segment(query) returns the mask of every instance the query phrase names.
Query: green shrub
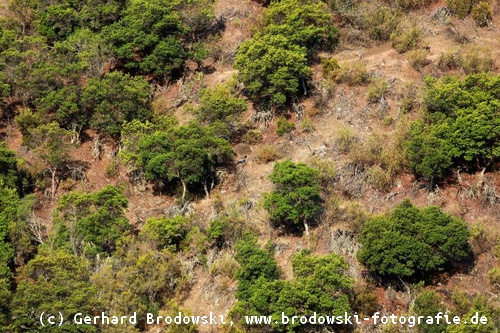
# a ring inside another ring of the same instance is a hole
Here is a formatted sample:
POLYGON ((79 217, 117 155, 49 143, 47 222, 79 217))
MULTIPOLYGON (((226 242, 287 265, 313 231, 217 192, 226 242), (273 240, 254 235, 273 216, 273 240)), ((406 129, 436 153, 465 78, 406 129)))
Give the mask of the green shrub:
POLYGON ((184 240, 187 234, 187 225, 188 219, 182 216, 176 216, 172 218, 158 218, 160 219, 152 218, 148 219, 141 233, 145 237, 156 242, 157 247, 159 250, 168 249, 175 252, 179 247, 180 243, 184 240))
POLYGON ((445 77, 438 81, 429 77, 426 81, 426 93, 424 99, 427 110, 427 116, 428 122, 419 121, 412 124, 408 138, 404 144, 411 168, 415 173, 430 178, 440 177, 446 174, 452 167, 464 167, 475 170, 500 160, 500 151, 498 141, 500 137, 500 127, 494 125, 498 116, 498 110, 491 106, 499 103, 500 90, 496 87, 500 81, 500 76, 493 76, 485 74, 475 74, 469 76, 463 81, 455 77, 445 77))
POLYGON ((460 18, 462 19, 464 18, 470 13, 474 0, 446 0, 446 4, 450 10, 460 18))
POLYGON ((490 72, 493 68, 493 64, 494 62, 491 49, 487 47, 474 46, 465 49, 461 54, 461 62, 463 70, 467 74, 472 74, 486 72, 490 72))
POLYGON ((490 24, 492 20, 492 12, 490 7, 488 3, 484 1, 480 1, 472 10, 471 14, 473 19, 478 26, 482 27, 486 26, 490 24))
POLYGON ((251 234, 246 234, 244 238, 235 245, 236 253, 235 258, 238 262, 240 266, 235 273, 235 278, 239 281, 238 288, 235 294, 239 300, 247 300, 252 296, 253 292, 252 288, 257 281, 262 280, 272 281, 278 279, 280 275, 279 269, 272 253, 261 249, 257 242, 257 237, 251 234))
MULTIPOLYGON (((440 312, 442 313, 446 313, 446 308, 442 302, 440 296, 433 291, 428 290, 419 293, 415 299, 413 311, 419 316, 433 316, 440 312)), ((440 333, 446 331, 447 323, 442 322, 438 324, 435 323, 431 324, 421 323, 423 324, 418 325, 420 332, 427 333, 440 333)))
POLYGON ((315 129, 313 124, 310 118, 306 117, 301 122, 301 129, 303 133, 310 133, 314 132, 315 129))
POLYGON ((390 39, 393 48, 399 53, 404 53, 410 50, 418 48, 422 45, 422 31, 414 24, 400 24, 396 30, 391 34, 390 39))
POLYGON ((208 240, 212 242, 216 246, 220 248, 224 246, 231 246, 235 244, 242 236, 245 231, 249 231, 250 228, 246 225, 243 216, 235 211, 220 216, 210 221, 209 227, 206 232, 208 240))
POLYGON ((228 86, 220 84, 210 89, 203 89, 200 93, 200 97, 199 106, 193 110, 199 120, 203 122, 210 123, 217 121, 221 121, 229 123, 234 122, 248 107, 247 102, 233 94, 228 86))
POLYGON ((333 73, 339 69, 340 69, 338 62, 335 58, 331 58, 327 59, 328 58, 323 58, 322 60, 321 58, 322 71, 323 75, 325 78, 330 77, 333 73))
MULTIPOLYGON (((302 251, 292 256, 292 263, 294 280, 271 280, 262 278, 257 280, 248 290, 249 292, 246 298, 238 297, 239 301, 232 311, 232 317, 235 321, 245 325, 243 318, 248 313, 277 317, 284 313, 288 315, 309 316, 313 312, 321 316, 342 316, 346 313, 352 313, 348 295, 353 281, 346 273, 348 266, 341 256, 332 254, 320 257, 312 255, 307 251, 302 251)), ((285 326, 277 323, 271 323, 273 332, 285 333, 299 331, 301 324, 296 321, 285 326)))
POLYGON ((471 249, 468 241, 469 233, 466 223, 443 212, 437 207, 431 206, 421 209, 413 206, 409 200, 405 200, 388 214, 372 218, 362 226, 359 240, 363 247, 358 253, 358 258, 371 272, 386 276, 398 277, 410 279, 420 279, 429 278, 430 274, 441 271, 453 264, 468 258, 471 253, 471 249))
POLYGON ((289 121, 285 118, 284 117, 280 117, 277 121, 277 130, 276 130, 278 135, 281 136, 288 133, 292 132, 295 128, 295 124, 293 122, 289 121))

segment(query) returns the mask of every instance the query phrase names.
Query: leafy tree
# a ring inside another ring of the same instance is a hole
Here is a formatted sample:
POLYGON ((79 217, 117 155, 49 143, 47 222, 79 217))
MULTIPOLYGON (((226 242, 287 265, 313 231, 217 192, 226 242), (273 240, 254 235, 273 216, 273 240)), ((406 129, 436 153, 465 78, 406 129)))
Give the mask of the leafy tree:
POLYGON ((125 6, 125 0, 78 0, 74 1, 50 0, 43 0, 31 7, 34 9, 39 21, 38 31, 45 36, 51 41, 60 41, 65 39, 80 27, 85 27, 97 32, 103 27, 112 23, 119 19, 120 13, 125 6))
POLYGON ((311 75, 311 71, 307 64, 307 59, 306 48, 298 45, 294 43, 286 37, 282 35, 265 34, 264 36, 256 35, 252 39, 245 41, 239 46, 234 67, 240 71, 239 76, 253 100, 263 105, 282 106, 286 104, 304 88, 311 75))
MULTIPOLYGON (((348 266, 340 256, 333 254, 322 257, 312 256, 308 251, 302 251, 292 257, 292 262, 294 277, 291 281, 287 280, 267 279, 263 276, 254 277, 255 281, 248 289, 246 294, 237 296, 239 300, 231 314, 236 319, 244 315, 271 315, 275 318, 280 317, 282 313, 288 316, 307 316, 315 312, 319 316, 323 315, 334 316, 342 315, 351 311, 347 294, 352 285, 352 279, 347 276, 346 271, 348 266)), ((274 330, 280 332, 304 332, 308 329, 299 323, 283 325, 272 323, 274 330)))
POLYGON ((322 208, 322 201, 319 190, 319 172, 303 163, 295 163, 289 160, 280 163, 276 163, 270 178, 275 185, 275 190, 265 196, 264 207, 269 211, 271 221, 274 226, 282 226, 290 230, 300 230, 302 225, 307 232, 308 230, 308 223, 312 222, 320 212, 322 208))
POLYGON ((115 71, 107 74, 101 79, 91 79, 89 82, 82 95, 82 103, 88 114, 92 114, 90 121, 92 126, 99 132, 103 134, 118 138, 123 123, 136 119, 143 121, 148 119, 151 111, 150 88, 149 84, 143 79, 139 77, 135 77, 115 71))
POLYGON ((77 325, 71 322, 76 313, 84 313, 91 314, 102 308, 97 296, 97 289, 89 281, 89 262, 85 259, 60 250, 52 251, 43 247, 36 257, 30 261, 21 271, 18 278, 19 282, 12 304, 13 332, 24 332, 28 330, 32 332, 49 332, 53 333, 66 332, 72 332, 93 333, 97 332, 97 328, 90 325, 77 325), (60 312, 64 315, 65 323, 61 326, 40 326, 39 317, 42 312, 54 314, 60 312))
POLYGON ((179 38, 184 32, 179 15, 175 8, 181 1, 156 0, 152 1, 138 0, 129 3, 127 7, 122 11, 121 20, 103 29, 104 35, 111 44, 114 52, 125 68, 132 71, 141 71, 145 73, 168 77, 181 70, 184 61, 188 55, 179 38))
POLYGON ((412 125, 409 139, 406 143, 406 149, 412 170, 417 174, 433 179, 445 175, 454 167, 473 171, 483 168, 496 168, 500 158, 500 76, 494 76, 486 74, 469 75, 463 82, 459 78, 447 76, 438 81, 429 77, 426 81, 426 93, 424 99, 427 110, 425 122, 418 122, 412 125))
POLYGON ((273 1, 265 13, 265 21, 264 33, 271 35, 282 35, 288 38, 291 43, 308 48, 308 52, 335 46, 338 41, 338 29, 333 26, 333 18, 323 2, 311 0, 286 0, 282 1, 273 1))
POLYGON ((358 258, 371 272, 386 276, 414 279, 425 278, 429 274, 443 270, 454 263, 466 259, 472 252, 468 241, 469 233, 466 223, 440 211, 438 207, 431 206, 421 209, 414 207, 408 199, 399 204, 390 214, 375 217, 365 223, 361 228, 359 240, 363 247, 358 254, 358 258))
POLYGON ((23 137, 23 141, 28 141, 28 145, 44 162, 47 169, 50 173, 51 179, 51 198, 54 200, 58 185, 60 180, 58 177, 62 164, 67 161, 69 157, 68 152, 67 135, 67 131, 59 127, 57 123, 53 122, 48 124, 39 126, 31 130, 29 137, 23 137))
POLYGON ((250 298, 252 294, 252 286, 260 280, 271 281, 279 279, 280 273, 278 267, 272 253, 261 249, 257 242, 257 237, 253 234, 247 234, 235 245, 236 253, 235 258, 240 265, 235 275, 236 279, 239 281, 238 288, 236 292, 236 297, 241 300, 246 300, 250 298))
POLYGON ((55 213, 55 243, 57 247, 65 248, 70 250, 77 255, 85 254, 90 257, 94 256, 98 253, 111 254, 116 248, 116 242, 130 227, 129 222, 125 215, 124 209, 128 207, 128 201, 120 189, 112 186, 106 186, 101 191, 87 194, 78 192, 72 192, 63 196, 60 200, 55 213))
POLYGON ((232 150, 228 141, 214 132, 215 127, 203 127, 196 123, 191 123, 185 126, 176 127, 169 131, 159 131, 139 139, 140 158, 146 177, 150 180, 160 182, 180 182, 182 186, 182 199, 184 201, 188 188, 196 189, 202 186, 207 196, 209 192, 209 184, 215 182, 215 167, 227 161, 232 155, 232 150))
POLYGON ((232 93, 227 85, 222 85, 220 84, 211 89, 204 89, 200 94, 200 102, 198 107, 193 110, 199 120, 203 122, 210 123, 217 121, 222 121, 227 123, 231 123, 242 113, 247 110, 247 104, 243 99, 239 98, 232 93))
MULTIPOLYGON (((98 289, 100 294, 100 299, 107 310, 117 315, 128 315, 137 311, 138 323, 138 329, 144 330, 144 321, 147 313, 157 313, 167 302, 171 298, 185 286, 187 277, 178 256, 165 250, 161 252, 151 248, 147 244, 138 242, 136 237, 126 236, 121 239, 114 255, 101 265, 97 271, 92 275, 91 280, 98 289)), ((111 331, 111 327, 105 328, 105 332, 111 331)))
POLYGON ((147 220, 146 224, 141 232, 145 237, 156 242, 158 249, 168 249, 175 252, 179 247, 180 243, 185 239, 187 232, 187 218, 180 216, 176 216, 171 218, 164 218, 158 219, 152 218, 147 220))
POLYGON ((3 179, 0 179, 0 327, 7 323, 7 315, 9 312, 9 304, 11 297, 11 291, 12 285, 11 280, 13 276, 11 271, 14 255, 14 250, 9 240, 9 224, 15 219, 17 211, 17 207, 19 200, 15 189, 6 186, 3 179))

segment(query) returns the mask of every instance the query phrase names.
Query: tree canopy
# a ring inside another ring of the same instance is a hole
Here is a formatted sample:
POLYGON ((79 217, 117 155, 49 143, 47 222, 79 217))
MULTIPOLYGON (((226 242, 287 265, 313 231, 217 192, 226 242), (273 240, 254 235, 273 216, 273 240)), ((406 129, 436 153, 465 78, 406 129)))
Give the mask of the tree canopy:
POLYGON ((112 254, 116 248, 116 242, 124 233, 130 229, 129 221, 125 216, 124 210, 128 205, 128 201, 120 189, 112 186, 106 186, 100 191, 93 193, 88 193, 72 192, 63 196, 60 200, 55 215, 55 243, 57 247, 64 248, 69 250, 78 255, 84 254, 91 258, 98 253, 105 254, 112 254))
POLYGON ((275 227, 283 227, 288 230, 297 231, 301 231, 306 228, 308 223, 313 222, 322 209, 322 201, 319 190, 319 172, 303 163, 295 163, 289 160, 282 162, 276 163, 270 178, 275 185, 275 190, 265 195, 264 206, 269 212, 271 221, 275 227))
POLYGON ((363 224, 359 238, 362 248, 358 253, 358 258, 371 272, 384 276, 390 276, 411 279, 421 279, 428 278, 430 274, 444 270, 451 265, 468 258, 472 252, 468 241, 469 233, 466 223, 440 211, 439 207, 431 206, 421 209, 412 205, 409 200, 405 200, 395 208, 389 214, 375 217, 363 224))
POLYGON ((406 144, 406 148, 410 162, 410 166, 415 173, 429 178, 445 176, 453 168, 460 168, 471 171, 483 168, 496 169, 500 160, 500 75, 475 74, 469 76, 463 81, 456 77, 448 76, 438 80, 429 77, 426 81, 426 93, 424 99, 427 111, 425 120, 414 123, 410 132, 410 138, 406 144))

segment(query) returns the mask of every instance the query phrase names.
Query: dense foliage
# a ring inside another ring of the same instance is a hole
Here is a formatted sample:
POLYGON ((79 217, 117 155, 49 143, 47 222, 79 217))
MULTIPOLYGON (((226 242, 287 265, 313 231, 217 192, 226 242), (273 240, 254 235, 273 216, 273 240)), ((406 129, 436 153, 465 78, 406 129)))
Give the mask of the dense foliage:
POLYGON ((240 72, 240 78, 252 99, 258 104, 265 107, 283 106, 288 103, 301 92, 307 94, 307 85, 312 73, 307 63, 318 49, 333 47, 336 43, 338 38, 338 30, 332 26, 332 17, 325 9, 325 3, 312 0, 287 0, 285 1, 272 1, 265 15, 263 31, 258 33, 251 39, 243 42, 238 49, 235 66, 240 72))
POLYGON ((431 206, 421 209, 413 206, 409 200, 405 200, 387 215, 378 216, 371 219, 362 226, 359 240, 363 247, 358 254, 359 260, 372 272, 384 276, 390 276, 411 279, 423 279, 428 278, 430 274, 443 270, 453 264, 468 258, 471 253, 471 249, 468 242, 469 232, 464 222, 440 211, 438 207, 431 206))
POLYGON ((430 178, 437 178, 445 175, 453 168, 459 168, 471 171, 478 170, 482 168, 496 169, 500 160, 500 77, 483 74, 469 75, 463 82, 457 77, 446 77, 440 80, 430 78, 426 79, 426 87, 425 104, 427 108, 426 121, 419 121, 413 124, 410 133, 410 139, 406 144, 411 167, 415 173, 430 178))
MULTIPOLYGON (((294 280, 281 280, 277 278, 279 274, 274 260, 268 252, 260 249, 254 244, 248 242, 239 245, 236 257, 241 266, 237 274, 239 285, 237 294, 238 302, 232 310, 232 316, 237 319, 245 315, 271 315, 275 318, 281 318, 282 313, 288 316, 294 316, 309 315, 316 311, 318 316, 323 315, 335 316, 342 315, 351 311, 347 294, 353 282, 346 274, 347 264, 340 256, 333 254, 321 257, 313 256, 307 250, 293 255, 292 264, 294 276, 294 280)), ((282 332, 300 332, 307 331, 307 326, 296 323, 282 326, 277 322, 272 324, 273 331, 282 332)))
POLYGON ((64 195, 60 200, 56 211, 55 220, 55 243, 57 247, 68 249, 78 255, 83 254, 91 258, 98 253, 103 254, 111 254, 116 248, 116 242, 130 227, 129 222, 125 215, 124 209, 128 207, 128 201, 120 189, 112 186, 107 186, 100 191, 88 194, 75 192, 64 195))
POLYGON ((202 191, 208 194, 216 180, 215 168, 219 165, 227 163, 232 156, 231 146, 225 137, 228 136, 227 128, 218 124, 211 126, 205 127, 196 122, 192 122, 184 126, 177 126, 168 118, 160 118, 156 125, 148 122, 144 123, 134 122, 127 125, 123 140, 127 145, 123 156, 131 166, 145 173, 147 179, 155 182, 159 185, 181 185, 183 200, 189 190, 196 193, 202 191))
POLYGON ((301 231, 307 227, 308 223, 313 222, 322 209, 321 205, 322 201, 319 190, 319 172, 303 163, 295 163, 289 160, 282 162, 276 163, 270 178, 275 185, 275 190, 265 196, 264 207, 269 211, 272 224, 276 227, 283 227, 288 230, 295 231, 301 231))
POLYGON ((48 326, 43 332, 57 333, 62 332, 75 332, 93 333, 97 332, 97 327, 89 325, 77 325, 72 322, 74 315, 79 312, 92 313, 99 310, 101 306, 97 296, 97 289, 90 281, 89 262, 85 259, 61 250, 54 251, 46 249, 41 252, 25 266, 21 272, 18 286, 12 303, 13 326, 14 332, 26 332, 26 329, 33 332, 41 332, 40 328, 39 317, 42 312, 53 313, 64 313, 65 325, 61 326, 48 326))

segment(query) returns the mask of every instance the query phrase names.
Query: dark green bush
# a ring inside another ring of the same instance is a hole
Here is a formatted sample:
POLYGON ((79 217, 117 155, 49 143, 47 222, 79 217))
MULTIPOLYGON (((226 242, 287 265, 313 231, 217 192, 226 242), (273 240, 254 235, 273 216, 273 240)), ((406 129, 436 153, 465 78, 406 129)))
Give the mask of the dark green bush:
POLYGON ((499 84, 500 76, 493 76, 485 74, 469 75, 463 82, 454 77, 446 77, 438 81, 430 78, 426 80, 426 92, 424 100, 427 111, 428 122, 419 121, 413 124, 410 131, 410 139, 405 143, 411 169, 418 174, 430 178, 440 177, 449 172, 451 167, 460 167, 470 170, 477 170, 487 166, 495 169, 500 157, 500 150, 499 141, 500 137, 499 114, 500 94, 499 84))
POLYGON ((280 117, 277 121, 277 127, 276 131, 279 136, 292 132, 295 128, 295 124, 293 122, 289 121, 285 118, 284 117, 280 117))
POLYGON ((398 277, 415 280, 429 278, 429 274, 441 271, 458 262, 467 259, 471 253, 471 248, 468 242, 469 233, 466 223, 440 211, 438 207, 431 206, 421 209, 414 207, 408 199, 400 204, 389 214, 375 217, 366 222, 361 228, 359 240, 363 247, 358 253, 359 260, 372 272, 384 276, 398 277))
POLYGON ((276 227, 283 227, 288 230, 295 231, 303 231, 303 228, 307 228, 308 223, 313 222, 322 209, 322 201, 319 190, 319 172, 303 163, 295 163, 289 160, 280 163, 276 163, 270 178, 275 185, 275 190, 265 195, 264 207, 269 211, 272 224, 276 227))

